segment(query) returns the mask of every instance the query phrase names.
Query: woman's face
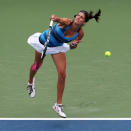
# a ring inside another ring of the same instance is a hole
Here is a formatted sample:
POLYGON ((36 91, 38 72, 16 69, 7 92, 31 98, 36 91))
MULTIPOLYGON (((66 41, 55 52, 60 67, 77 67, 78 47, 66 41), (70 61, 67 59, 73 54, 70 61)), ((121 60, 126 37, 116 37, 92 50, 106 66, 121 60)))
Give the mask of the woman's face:
POLYGON ((74 23, 80 25, 84 25, 85 23, 85 17, 84 13, 80 12, 76 15, 76 16, 74 20, 74 23))

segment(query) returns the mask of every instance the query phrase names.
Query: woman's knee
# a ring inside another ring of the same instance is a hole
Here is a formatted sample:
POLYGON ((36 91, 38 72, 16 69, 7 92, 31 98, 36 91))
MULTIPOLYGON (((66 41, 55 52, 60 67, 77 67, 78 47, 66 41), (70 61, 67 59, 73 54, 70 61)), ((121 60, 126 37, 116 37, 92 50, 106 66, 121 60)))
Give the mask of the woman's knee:
POLYGON ((62 70, 58 72, 58 75, 59 79, 65 80, 66 76, 66 74, 65 70, 62 70))

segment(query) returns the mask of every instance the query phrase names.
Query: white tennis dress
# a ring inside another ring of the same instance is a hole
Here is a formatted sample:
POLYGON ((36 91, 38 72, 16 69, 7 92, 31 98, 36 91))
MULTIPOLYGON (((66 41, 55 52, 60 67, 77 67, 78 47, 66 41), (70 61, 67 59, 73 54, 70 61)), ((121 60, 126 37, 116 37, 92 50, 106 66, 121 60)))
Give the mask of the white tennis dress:
MULTIPOLYGON (((39 38, 41 34, 42 33, 38 32, 36 33, 32 34, 34 35, 29 36, 29 39, 28 37, 27 43, 33 47, 34 49, 40 53, 42 53, 45 47, 44 48, 44 44, 43 46, 39 41, 39 38)), ((70 46, 67 44, 65 42, 62 46, 52 47, 47 47, 46 55, 47 54, 55 54, 59 53, 66 52, 69 50, 70 50, 70 46)))

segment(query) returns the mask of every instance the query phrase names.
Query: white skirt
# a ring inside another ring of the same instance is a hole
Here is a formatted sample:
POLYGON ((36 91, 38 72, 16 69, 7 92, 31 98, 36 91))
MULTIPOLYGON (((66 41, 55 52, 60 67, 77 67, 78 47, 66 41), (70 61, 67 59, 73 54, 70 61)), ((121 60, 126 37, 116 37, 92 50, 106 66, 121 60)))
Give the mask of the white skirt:
MULTIPOLYGON (((35 33, 28 38, 27 43, 33 47, 34 49, 40 53, 43 53, 44 47, 45 49, 44 45, 42 45, 39 41, 39 37, 41 34, 42 33, 39 32, 35 33)), ((62 46, 54 47, 47 47, 46 55, 47 54, 55 54, 59 53, 66 52, 69 50, 70 50, 70 46, 68 44, 64 43, 62 46)))

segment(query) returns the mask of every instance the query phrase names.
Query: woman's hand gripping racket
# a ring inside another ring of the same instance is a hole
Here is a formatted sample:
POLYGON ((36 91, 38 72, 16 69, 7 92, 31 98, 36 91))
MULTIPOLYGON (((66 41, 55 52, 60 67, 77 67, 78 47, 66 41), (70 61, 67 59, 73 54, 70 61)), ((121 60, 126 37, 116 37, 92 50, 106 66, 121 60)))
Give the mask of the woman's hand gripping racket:
POLYGON ((43 52, 41 56, 42 61, 46 55, 47 46, 49 42, 51 32, 53 23, 52 19, 50 22, 48 34, 47 39, 44 45, 45 49, 44 48, 43 52))

